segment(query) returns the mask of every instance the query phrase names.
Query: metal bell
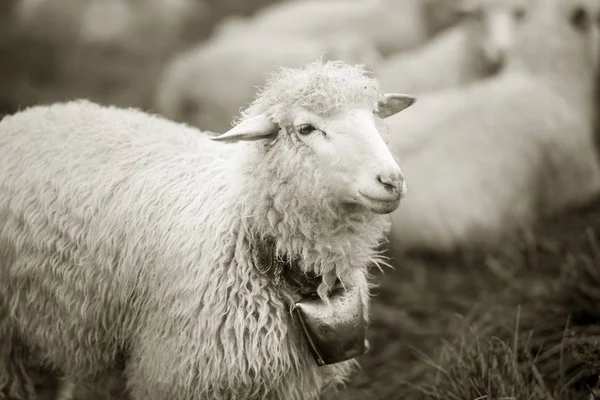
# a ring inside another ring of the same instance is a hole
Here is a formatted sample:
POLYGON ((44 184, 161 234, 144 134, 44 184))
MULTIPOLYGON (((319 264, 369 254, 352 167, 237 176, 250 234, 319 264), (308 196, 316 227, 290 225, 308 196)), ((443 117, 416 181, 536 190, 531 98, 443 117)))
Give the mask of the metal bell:
POLYGON ((358 288, 337 288, 331 295, 329 305, 317 297, 303 299, 297 302, 292 309, 292 314, 299 324, 319 366, 334 364, 354 358, 368 352, 368 343, 366 339, 367 326, 364 315, 362 299, 358 288))

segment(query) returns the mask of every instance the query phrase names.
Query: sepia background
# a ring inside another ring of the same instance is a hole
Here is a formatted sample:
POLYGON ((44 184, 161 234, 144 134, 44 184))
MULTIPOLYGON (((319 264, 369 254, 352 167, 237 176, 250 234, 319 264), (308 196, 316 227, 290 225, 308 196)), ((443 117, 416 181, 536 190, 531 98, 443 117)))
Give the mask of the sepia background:
MULTIPOLYGON (((597 63, 583 70, 547 44, 557 40, 545 26, 536 27, 535 0, 0 0, 0 118, 33 105, 84 98, 103 104, 138 108, 195 126, 211 134, 225 132, 277 65, 300 67, 319 58, 365 64, 386 91, 410 93, 419 99, 412 108, 390 119, 390 143, 407 178, 408 196, 393 217, 394 225, 386 250, 392 267, 373 271, 373 295, 369 332, 370 352, 360 358, 362 368, 338 395, 339 400, 388 399, 595 399, 600 371, 600 246, 597 235, 600 224, 600 167, 596 150, 599 79, 597 63), (537 86, 507 75, 537 58, 541 60, 527 77, 537 76, 565 101, 549 100, 537 86), (533 41, 531 31, 541 32, 533 41)), ((40 372, 37 378, 40 399, 53 399, 56 383, 55 375, 40 372)), ((114 387, 101 392, 78 386, 76 400, 118 398, 114 387)), ((600 19, 574 14, 568 17, 584 32, 600 29, 600 19)), ((580 0, 584 4, 600 9, 600 1, 580 0)), ((585 55, 600 62, 596 52, 585 55)))

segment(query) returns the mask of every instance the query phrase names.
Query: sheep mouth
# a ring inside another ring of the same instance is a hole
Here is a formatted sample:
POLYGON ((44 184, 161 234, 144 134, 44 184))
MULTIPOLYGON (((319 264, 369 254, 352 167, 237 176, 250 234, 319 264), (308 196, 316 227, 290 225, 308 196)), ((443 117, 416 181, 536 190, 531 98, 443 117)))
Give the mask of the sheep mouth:
POLYGON ((401 198, 400 194, 392 196, 380 197, 375 197, 369 196, 361 192, 359 192, 360 199, 362 204, 368 209, 373 212, 377 214, 388 214, 394 211, 398 208, 400 204, 401 198))

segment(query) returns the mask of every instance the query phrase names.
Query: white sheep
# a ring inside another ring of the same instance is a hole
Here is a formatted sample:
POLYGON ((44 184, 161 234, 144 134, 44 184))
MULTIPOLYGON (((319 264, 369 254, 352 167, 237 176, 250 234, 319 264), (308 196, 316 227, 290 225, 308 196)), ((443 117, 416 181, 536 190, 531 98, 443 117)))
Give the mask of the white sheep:
POLYGON ((379 134, 386 118, 409 106, 415 99, 404 95, 384 95, 362 67, 318 61, 299 69, 281 68, 276 71, 234 128, 217 137, 137 110, 106 107, 81 101, 29 108, 0 121, 0 299, 0 342, 22 344, 36 361, 65 375, 69 382, 94 383, 120 372, 119 363, 125 364, 123 374, 131 399, 316 399, 321 392, 345 380, 357 362, 353 360, 318 367, 289 310, 300 297, 298 290, 312 289, 324 300, 335 284, 359 292, 365 313, 368 309, 367 267, 381 262, 377 248, 390 224, 388 213, 397 208, 405 188, 400 168, 379 134), (316 284, 293 286, 287 277, 295 268, 315 278, 316 284), (273 260, 280 270, 265 271, 273 260))
POLYGON ((384 55, 414 47, 425 41, 429 35, 429 27, 426 22, 424 0, 304 0, 306 1, 276 3, 260 10, 251 18, 232 16, 227 18, 218 25, 214 34, 215 38, 247 37, 257 34, 261 35, 310 37, 320 39, 333 35, 354 34, 369 41, 384 55))
POLYGON ((239 113, 240 108, 246 107, 253 99, 256 87, 264 84, 268 73, 278 66, 297 67, 305 64, 323 55, 325 59, 367 64, 371 68, 379 62, 379 55, 372 46, 359 38, 351 35, 343 35, 329 40, 319 40, 297 37, 262 37, 256 41, 256 37, 246 40, 240 39, 205 42, 177 56, 165 69, 156 88, 154 104, 157 111, 170 119, 191 124, 203 130, 223 131, 230 128, 232 119, 239 113))
POLYGON ((411 51, 397 53, 379 64, 377 70, 377 76, 383 90, 398 88, 404 91, 416 94, 459 86, 497 73, 501 68, 513 45, 515 32, 519 28, 521 20, 526 16, 531 0, 471 0, 470 4, 463 4, 465 16, 459 24, 440 33, 420 47, 411 51))
POLYGON ((598 4, 588 0, 535 0, 527 21, 517 35, 514 53, 504 71, 495 77, 464 87, 419 97, 419 102, 404 114, 402 119, 391 118, 387 123, 392 133, 390 147, 402 160, 401 166, 410 183, 410 194, 400 210, 392 214, 391 247, 395 254, 412 250, 442 252, 465 248, 494 246, 520 229, 528 229, 540 218, 587 202, 600 192, 600 174, 591 125, 598 106, 592 101, 595 76, 598 71, 598 4))

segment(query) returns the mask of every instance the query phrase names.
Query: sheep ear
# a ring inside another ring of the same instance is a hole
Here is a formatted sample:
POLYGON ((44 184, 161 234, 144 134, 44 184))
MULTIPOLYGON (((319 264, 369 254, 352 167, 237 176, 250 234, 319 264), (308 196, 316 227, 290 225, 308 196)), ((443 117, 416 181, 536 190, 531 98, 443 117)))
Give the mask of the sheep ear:
POLYGON ((407 108, 416 102, 416 98, 405 94, 394 93, 384 94, 384 100, 379 102, 378 107, 377 115, 382 118, 387 118, 398 113, 403 110, 407 108))
POLYGON ((211 137, 212 140, 217 141, 251 141, 263 139, 276 135, 280 128, 278 124, 271 122, 269 118, 263 114, 244 120, 228 131, 218 136, 211 137))

